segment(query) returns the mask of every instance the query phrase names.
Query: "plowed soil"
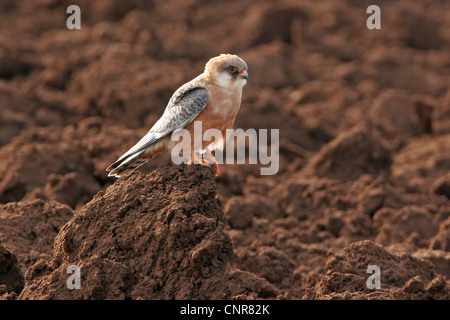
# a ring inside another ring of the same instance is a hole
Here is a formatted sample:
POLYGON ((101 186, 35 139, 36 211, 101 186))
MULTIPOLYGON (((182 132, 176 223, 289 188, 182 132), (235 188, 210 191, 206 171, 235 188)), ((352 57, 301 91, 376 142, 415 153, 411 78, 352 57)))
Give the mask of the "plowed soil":
POLYGON ((381 30, 366 29, 368 1, 341 0, 209 1, 32 0, 24 2, 1 0, 0 11, 0 299, 450 299, 450 183, 450 1, 377 1, 382 13, 381 30), (279 129, 279 171, 276 175, 260 176, 260 164, 223 164, 218 179, 209 167, 173 165, 167 155, 157 157, 131 175, 117 180, 106 176, 105 168, 138 141, 161 115, 172 93, 181 85, 201 73, 207 60, 221 53, 236 53, 248 63, 250 77, 234 127, 245 129, 279 129), (66 29, 66 8, 73 4, 81 6, 81 30, 66 29), (80 267, 82 288, 70 290, 67 283, 69 265, 80 267), (367 285, 369 265, 379 266, 381 288, 373 288, 367 285))

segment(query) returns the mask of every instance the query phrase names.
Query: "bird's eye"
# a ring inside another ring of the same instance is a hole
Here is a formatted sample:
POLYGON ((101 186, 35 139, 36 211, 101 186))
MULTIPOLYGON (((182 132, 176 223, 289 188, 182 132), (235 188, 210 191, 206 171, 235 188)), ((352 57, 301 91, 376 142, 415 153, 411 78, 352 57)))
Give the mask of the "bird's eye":
POLYGON ((231 73, 235 73, 237 70, 237 68, 233 66, 231 66, 226 69, 231 73))

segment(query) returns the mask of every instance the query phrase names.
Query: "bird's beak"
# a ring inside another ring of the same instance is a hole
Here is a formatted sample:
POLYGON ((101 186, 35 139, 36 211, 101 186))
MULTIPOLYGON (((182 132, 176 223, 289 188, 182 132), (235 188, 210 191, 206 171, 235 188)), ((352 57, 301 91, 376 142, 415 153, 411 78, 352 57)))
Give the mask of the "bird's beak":
POLYGON ((244 70, 240 72, 239 75, 240 78, 246 80, 248 80, 249 76, 249 75, 246 70, 244 70))

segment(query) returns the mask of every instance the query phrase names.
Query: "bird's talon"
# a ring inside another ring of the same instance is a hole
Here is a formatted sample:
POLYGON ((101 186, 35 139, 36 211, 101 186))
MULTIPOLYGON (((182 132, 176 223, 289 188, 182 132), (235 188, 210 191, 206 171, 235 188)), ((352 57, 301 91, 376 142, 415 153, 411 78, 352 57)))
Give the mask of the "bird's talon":
POLYGON ((215 176, 216 178, 219 174, 219 167, 214 157, 208 149, 207 153, 198 155, 194 152, 192 154, 191 158, 188 162, 187 165, 189 166, 193 164, 200 164, 201 166, 210 167, 213 165, 215 172, 215 176))

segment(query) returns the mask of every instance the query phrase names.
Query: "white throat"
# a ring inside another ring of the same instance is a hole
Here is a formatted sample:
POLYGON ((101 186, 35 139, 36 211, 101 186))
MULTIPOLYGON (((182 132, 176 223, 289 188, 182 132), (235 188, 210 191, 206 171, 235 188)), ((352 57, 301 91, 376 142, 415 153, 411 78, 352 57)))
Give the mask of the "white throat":
POLYGON ((223 72, 220 72, 216 77, 216 84, 221 87, 226 88, 231 88, 229 89, 236 88, 241 88, 246 85, 247 81, 247 80, 239 78, 235 79, 234 79, 229 75, 223 72))

